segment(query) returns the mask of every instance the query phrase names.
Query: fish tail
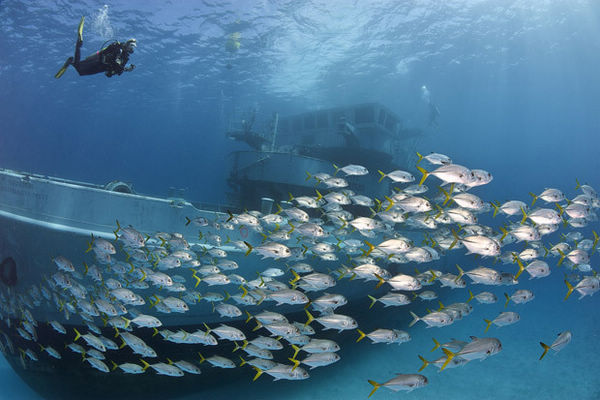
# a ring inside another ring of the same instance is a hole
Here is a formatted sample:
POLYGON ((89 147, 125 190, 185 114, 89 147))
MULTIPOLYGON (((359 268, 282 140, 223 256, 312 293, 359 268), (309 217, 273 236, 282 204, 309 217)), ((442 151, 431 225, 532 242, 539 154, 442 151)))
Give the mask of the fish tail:
POLYGON ((446 368, 446 367, 456 355, 456 354, 449 350, 445 348, 442 348, 442 351, 446 354, 447 358, 446 360, 440 369, 440 372, 446 368))
POLYGON ((121 317, 125 322, 126 326, 125 324, 125 329, 126 331, 129 326, 131 322, 132 321, 122 316, 121 317))
POLYGON ((191 223, 191 219, 190 218, 186 216, 185 218, 186 220, 185 226, 187 226, 191 223))
POLYGON ((199 352, 198 353, 198 354, 200 358, 200 359, 199 363, 201 364, 206 360, 203 355, 199 352))
POLYGON ((452 229, 452 233, 454 237, 454 239, 450 246, 449 246, 448 250, 451 250, 457 244, 460 239, 458 235, 454 229, 452 229))
POLYGON ((423 364, 418 371, 419 372, 420 372, 428 366, 430 362, 425 359, 425 358, 420 355, 418 355, 419 359, 423 362, 423 364))
POLYGON ((333 164, 333 166, 335 170, 334 174, 332 175, 336 176, 340 168, 335 164, 333 164))
POLYGON ((225 221, 227 222, 231 221, 234 217, 230 210, 227 210, 227 212, 229 216, 227 220, 225 221))
POLYGON ((111 371, 113 371, 119 366, 112 360, 110 361, 112 365, 111 371))
POLYGON ((504 305, 505 309, 508 305, 511 299, 511 297, 506 293, 504 293, 504 295, 506 299, 505 306, 504 305))
POLYGON ((73 328, 74 331, 76 335, 74 341, 77 341, 81 336, 81 335, 76 328, 73 328))
POLYGON ((498 228, 501 230, 503 234, 502 235, 500 239, 500 242, 504 242, 503 241, 507 235, 508 233, 508 231, 503 227, 498 228))
POLYGON ((556 208, 559 210, 559 214, 562 218, 563 212, 564 214, 564 209, 560 204, 556 203, 555 204, 556 208))
POLYGON ((420 185, 421 187, 427 178, 429 174, 430 173, 423 168, 417 165, 416 168, 422 173, 422 177, 419 183, 419 187, 420 185))
POLYGON ((309 325, 310 325, 311 322, 314 321, 314 318, 311 313, 307 310, 305 310, 305 314, 306 313, 308 318, 306 323, 304 325, 305 327, 309 325))
POLYGON ((261 374, 262 376, 263 371, 259 368, 257 367, 253 367, 257 372, 254 378, 253 377, 253 381, 256 381, 260 376, 261 374))
POLYGON ((600 238, 596 232, 594 231, 592 231, 593 235, 594 235, 594 239, 592 247, 592 251, 591 254, 595 254, 594 253, 596 250, 596 245, 597 245, 600 238))
POLYGON ((289 358, 287 359, 294 363, 294 367, 292 369, 293 372, 300 364, 300 361, 299 361, 294 358, 289 358))
POLYGON ((91 242, 88 242, 88 247, 85 251, 85 253, 87 253, 91 251, 92 250, 93 242, 93 236, 92 234, 92 238, 91 242))
POLYGON ((83 262, 84 266, 84 275, 87 275, 89 268, 86 262, 85 261, 83 262))
POLYGON ((307 181, 311 179, 312 175, 307 171, 305 171, 305 172, 307 176, 305 179, 307 181))
POLYGON ((381 182, 385 177, 387 175, 380 170, 378 170, 378 172, 381 176, 378 181, 379 182, 381 182))
POLYGON ((371 305, 370 303, 369 309, 371 309, 373 307, 377 300, 376 298, 370 295, 368 295, 368 298, 371 299, 371 305))
POLYGON ((540 360, 544 359, 543 358, 550 349, 551 347, 547 345, 542 342, 540 342, 540 344, 543 348, 544 350, 542 354, 539 359, 540 360))
POLYGON ((456 279, 456 281, 460 280, 464 274, 464 272, 461 267, 457 264, 456 265, 456 266, 459 272, 459 274, 456 279))
POLYGON ((581 186, 577 178, 575 178, 576 182, 576 185, 575 190, 579 189, 581 186))
POLYGON ((533 200, 532 199, 532 203, 531 205, 533 206, 538 198, 538 196, 531 192, 529 192, 530 196, 532 196, 533 200))
POLYGON ((256 319, 257 325, 252 331, 253 331, 253 332, 258 330, 262 328, 263 326, 261 322, 257 320, 256 319))
POLYGON ((373 388, 368 397, 371 397, 381 386, 382 385, 372 380, 368 380, 368 381, 373 387, 373 388))
POLYGON ((238 341, 234 341, 235 348, 234 348, 232 352, 235 352, 241 348, 243 348, 236 342, 238 341))
POLYGON ((423 157, 419 152, 416 152, 417 158, 418 156, 417 164, 418 164, 422 161, 423 157))
POLYGON ((558 249, 557 250, 559 253, 561 257, 560 258, 557 264, 557 266, 560 266, 561 265, 563 261, 566 256, 562 250, 558 249))
POLYGON ((146 360, 140 359, 140 361, 143 365, 143 371, 144 371, 149 367, 151 366, 145 361, 146 360))
POLYGON ((471 290, 469 290, 469 297, 467 301, 465 302, 468 303, 474 298, 474 296, 471 290))
POLYGON ((434 341, 435 345, 430 351, 432 352, 441 347, 441 344, 434 338, 431 339, 434 341))
POLYGON ((523 207, 519 208, 521 209, 523 216, 522 220, 521 221, 521 225, 523 225, 527 219, 528 217, 524 208, 523 207))
POLYGON ((413 318, 413 319, 409 325, 409 327, 411 327, 417 323, 420 319, 414 312, 410 311, 410 313, 413 318))
POLYGON ((359 332, 359 337, 356 341, 357 343, 366 337, 365 333, 363 332, 359 329, 357 329, 358 334, 359 332))
POLYGON ((388 201, 389 205, 385 208, 384 212, 386 212, 390 210, 394 205, 394 201, 389 197, 388 196, 384 196, 387 201, 388 201))
POLYGON ((245 254, 247 257, 253 249, 252 244, 251 246, 248 242, 244 241, 244 243, 248 248, 248 249, 245 254))
POLYGON ((154 326, 153 331, 152 337, 156 336, 159 332, 157 328, 155 327, 154 326))
POLYGON ((369 250, 365 252, 365 257, 367 257, 375 248, 376 247, 369 242, 365 240, 364 242, 369 248, 369 250))
POLYGON ((376 284, 375 289, 379 288, 379 287, 385 283, 385 282, 384 278, 377 274, 374 274, 378 281, 377 286, 376 284))
POLYGON ((297 345, 293 344, 292 343, 292 347, 294 350, 294 355, 291 357, 295 359, 297 355, 300 350, 300 349, 297 345))
POLYGON ((517 274, 515 275, 515 279, 516 281, 525 269, 524 265, 518 257, 516 257, 516 261, 519 266, 519 270, 517 274))
POLYGON ((574 289, 574 287, 565 279, 564 281, 568 289, 568 291, 564 299, 565 302, 569 297, 573 291, 574 289))
POLYGON ((241 364, 240 362, 239 367, 241 367, 246 364, 245 358, 244 360, 243 357, 239 356, 240 360, 241 358, 241 364))
POLYGON ((494 219, 497 214, 500 208, 499 205, 495 204, 493 201, 491 202, 490 203, 494 209, 493 216, 494 219))
POLYGON ((444 203, 443 201, 442 206, 445 206, 447 204, 450 199, 450 195, 443 187, 439 186, 439 190, 444 194, 445 198, 444 203))
POLYGON ((322 194, 317 190, 315 188, 315 191, 317 195, 316 201, 318 202, 319 201, 323 198, 322 194))
POLYGON ((488 333, 487 332, 492 323, 492 321, 487 319, 484 319, 484 320, 486 323, 486 328, 484 332, 484 333, 488 333))
POLYGON ((251 316, 253 315, 249 313, 247 309, 246 312, 246 316, 247 314, 248 318, 246 318, 246 323, 250 322, 251 319, 255 317, 251 316))

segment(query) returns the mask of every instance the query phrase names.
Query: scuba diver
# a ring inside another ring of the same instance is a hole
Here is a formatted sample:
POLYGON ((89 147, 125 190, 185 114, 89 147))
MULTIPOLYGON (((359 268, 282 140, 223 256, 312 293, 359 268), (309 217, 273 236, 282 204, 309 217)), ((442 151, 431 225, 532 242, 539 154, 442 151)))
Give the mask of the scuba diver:
POLYGON ((440 113, 438 107, 432 102, 430 93, 427 87, 424 84, 421 88, 422 96, 422 100, 427 103, 429 109, 428 122, 428 127, 439 127, 438 120, 440 113))
POLYGON ((82 34, 84 23, 84 17, 82 17, 78 29, 78 36, 76 44, 74 57, 69 57, 59 71, 55 74, 55 78, 60 78, 71 64, 80 75, 90 75, 104 72, 108 78, 114 75, 120 75, 125 71, 132 71, 136 66, 132 64, 126 68, 130 53, 133 53, 136 46, 136 39, 128 39, 125 43, 121 43, 115 40, 107 46, 86 58, 80 62, 80 51, 83 41, 82 34))

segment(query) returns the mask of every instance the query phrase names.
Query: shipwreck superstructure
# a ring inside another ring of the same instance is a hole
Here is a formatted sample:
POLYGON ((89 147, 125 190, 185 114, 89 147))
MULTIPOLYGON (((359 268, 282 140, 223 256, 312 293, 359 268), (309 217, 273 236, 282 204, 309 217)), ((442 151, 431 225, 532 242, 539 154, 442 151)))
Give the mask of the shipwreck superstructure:
MULTIPOLYGON (((281 118, 275 115, 266 132, 252 131, 252 121, 243 120, 241 128, 227 132, 229 138, 247 143, 251 149, 231 153, 229 159, 231 166, 228 182, 232 190, 229 194, 229 201, 242 207, 257 207, 260 197, 269 197, 276 201, 288 200, 288 193, 314 195, 314 190, 319 187, 314 179, 308 179, 309 175, 319 172, 335 172, 333 164, 343 167, 348 164, 361 164, 376 174, 376 170, 389 171, 414 165, 416 161, 415 149, 424 132, 419 129, 407 128, 395 113, 379 103, 367 103, 357 105, 313 111, 281 118)), ((352 186, 375 197, 388 193, 388 184, 378 185, 372 180, 350 177, 352 186)))

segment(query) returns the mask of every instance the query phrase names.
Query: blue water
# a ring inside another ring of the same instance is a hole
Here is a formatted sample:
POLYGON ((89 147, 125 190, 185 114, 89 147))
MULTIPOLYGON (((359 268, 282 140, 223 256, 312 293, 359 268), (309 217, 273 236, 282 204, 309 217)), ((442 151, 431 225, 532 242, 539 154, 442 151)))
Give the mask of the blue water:
MULTIPOLYGON (((94 1, 33 1, 4 0, 0 2, 0 167, 100 183, 117 179, 132 182, 138 192, 167 196, 169 187, 186 189, 185 198, 214 203, 225 203, 226 154, 244 146, 226 139, 224 131, 253 109, 262 124, 275 112, 286 115, 327 107, 377 101, 397 112, 407 126, 426 127, 428 108, 421 89, 426 86, 440 113, 438 129, 427 128, 428 136, 418 148, 423 153, 435 151, 450 155, 456 163, 493 172, 494 182, 475 193, 487 200, 529 199, 528 191, 539 193, 546 187, 557 187, 573 198, 576 178, 600 189, 600 138, 600 4, 596 1, 385 1, 147 1, 137 0, 105 3, 94 1), (86 16, 82 57, 93 53, 108 39, 137 38, 138 46, 130 61, 138 67, 132 72, 110 78, 100 75, 79 77, 72 67, 58 81, 53 76, 73 50, 77 23, 82 15, 86 16), (241 33, 239 51, 227 50, 227 39, 233 32, 241 33)), ((558 398, 600 399, 597 377, 600 369, 596 348, 600 322, 596 297, 564 302, 563 272, 555 269, 548 279, 522 284, 536 293, 535 302, 518 307, 522 320, 509 328, 491 328, 506 345, 498 356, 439 374, 428 367, 429 387, 410 393, 410 398, 558 398), (557 355, 538 362, 540 341, 551 341, 558 332, 568 329, 573 332, 573 342, 557 355)), ((416 372, 420 365, 417 354, 429 356, 432 335, 441 341, 483 333, 483 320, 502 310, 501 304, 477 308, 469 318, 443 330, 415 327, 410 331, 414 341, 396 348, 362 345, 335 366, 316 370, 308 382, 277 384, 253 384, 257 398, 357 398, 366 398, 371 388, 366 379, 384 381, 397 372, 416 372)), ((31 398, 35 396, 2 361, 0 399, 31 398)), ((214 398, 243 396, 235 386, 213 393, 214 398)), ((447 302, 464 301, 464 292, 444 295, 447 302)), ((396 398, 400 396, 381 388, 373 398, 396 398)))

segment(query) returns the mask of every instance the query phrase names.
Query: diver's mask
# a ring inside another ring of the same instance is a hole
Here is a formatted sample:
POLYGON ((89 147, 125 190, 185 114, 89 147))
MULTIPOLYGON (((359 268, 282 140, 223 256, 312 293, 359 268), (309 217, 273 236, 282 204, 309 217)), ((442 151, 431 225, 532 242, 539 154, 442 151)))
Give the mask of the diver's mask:
POLYGON ((127 41, 125 44, 125 48, 128 54, 129 52, 129 54, 133 53, 137 45, 136 39, 133 38, 128 40, 127 41))

